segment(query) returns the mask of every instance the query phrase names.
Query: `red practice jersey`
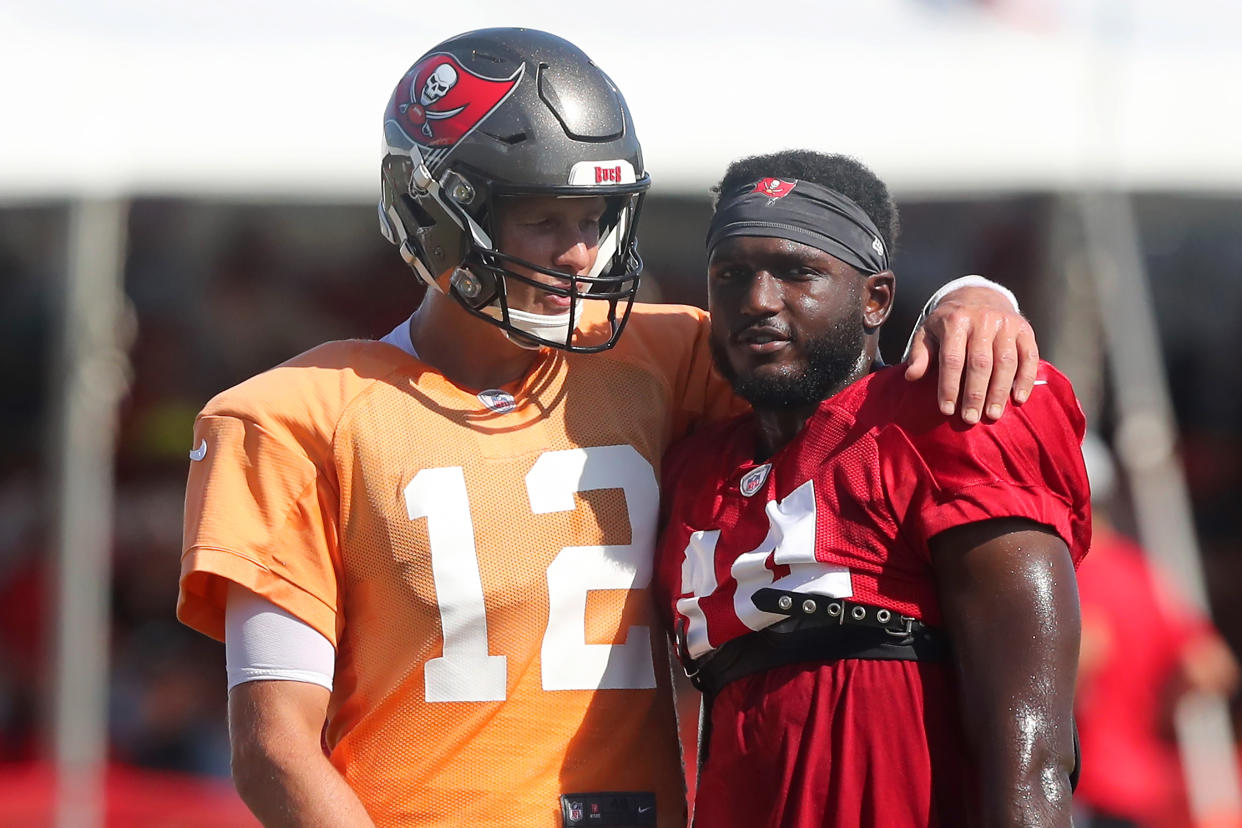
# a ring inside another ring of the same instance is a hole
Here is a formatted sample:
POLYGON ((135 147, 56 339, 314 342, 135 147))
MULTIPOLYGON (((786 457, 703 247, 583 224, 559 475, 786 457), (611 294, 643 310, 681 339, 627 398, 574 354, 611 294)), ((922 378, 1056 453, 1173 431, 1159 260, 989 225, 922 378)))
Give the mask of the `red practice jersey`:
MULTIPOLYGON (((1090 533, 1088 489, 1079 447, 1085 424, 1069 381, 1045 363, 1028 403, 1010 409, 1000 421, 970 427, 938 413, 934 379, 909 384, 899 368, 876 371, 823 403, 798 436, 765 464, 755 463, 755 423, 749 415, 699 431, 676 446, 665 463, 666 520, 657 558, 657 598, 666 628, 681 630, 689 656, 701 658, 727 642, 785 619, 755 607, 750 597, 765 587, 845 598, 886 608, 939 627, 941 618, 928 543, 936 534, 957 526, 998 517, 1024 518, 1050 527, 1067 543, 1076 564, 1087 549, 1090 533)), ((845 659, 779 667, 728 683, 714 699, 695 807, 695 823, 704 826, 957 826, 970 824, 973 773, 966 755, 952 670, 948 662, 845 659)))
POLYGON ((663 639, 651 615, 649 594, 656 529, 660 462, 667 446, 698 420, 734 414, 740 406, 710 366, 706 314, 689 308, 636 306, 623 339, 612 351, 589 356, 543 350, 530 374, 512 385, 479 393, 459 386, 389 343, 359 341, 328 343, 224 393, 209 403, 197 419, 187 497, 179 618, 213 637, 223 637, 226 587, 233 581, 274 602, 322 633, 336 646, 336 670, 324 737, 332 760, 379 825, 561 826, 622 814, 641 825, 685 826, 685 803, 663 639))

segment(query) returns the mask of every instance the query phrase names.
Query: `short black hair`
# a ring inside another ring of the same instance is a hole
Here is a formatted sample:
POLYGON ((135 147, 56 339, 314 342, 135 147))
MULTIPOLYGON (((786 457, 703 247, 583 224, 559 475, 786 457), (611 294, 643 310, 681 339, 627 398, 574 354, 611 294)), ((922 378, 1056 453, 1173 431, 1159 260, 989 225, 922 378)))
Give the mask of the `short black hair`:
POLYGON ((856 159, 847 155, 822 153, 810 150, 785 150, 778 152, 742 158, 731 163, 719 184, 711 189, 714 194, 713 209, 718 205, 720 194, 747 183, 770 177, 786 180, 806 180, 834 190, 855 202, 874 222, 888 250, 890 258, 894 255, 900 231, 898 210, 884 182, 872 171, 856 159))

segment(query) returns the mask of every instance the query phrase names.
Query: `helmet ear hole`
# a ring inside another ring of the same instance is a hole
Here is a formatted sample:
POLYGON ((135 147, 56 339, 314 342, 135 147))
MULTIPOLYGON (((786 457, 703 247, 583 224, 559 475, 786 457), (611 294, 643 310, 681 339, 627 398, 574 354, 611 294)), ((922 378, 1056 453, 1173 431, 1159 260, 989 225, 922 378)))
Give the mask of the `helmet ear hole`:
POLYGON ((400 208, 409 213, 410 221, 410 225, 422 228, 432 228, 436 223, 435 219, 412 197, 408 195, 403 194, 399 196, 400 208))
POLYGON ((427 267, 433 278, 437 278, 462 260, 466 254, 466 241, 460 228, 443 212, 433 212, 426 207, 435 205, 429 201, 402 194, 397 199, 395 207, 408 233, 408 240, 414 248, 419 258, 427 267))

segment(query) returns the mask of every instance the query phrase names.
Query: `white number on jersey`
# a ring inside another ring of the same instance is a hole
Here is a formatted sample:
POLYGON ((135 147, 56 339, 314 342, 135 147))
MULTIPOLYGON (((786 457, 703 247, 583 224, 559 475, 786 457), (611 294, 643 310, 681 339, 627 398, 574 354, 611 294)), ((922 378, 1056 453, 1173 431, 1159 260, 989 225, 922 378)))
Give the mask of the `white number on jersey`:
POLYGON ((507 658, 487 654, 487 621, 464 474, 461 467, 422 469, 403 490, 410 519, 427 518, 432 570, 436 588, 443 634, 443 656, 428 660, 425 670, 425 697, 428 702, 453 701, 498 701, 506 698, 507 658), (434 554, 437 549, 456 554, 434 554))
MULTIPOLYGON (((851 576, 847 567, 820 562, 815 555, 816 525, 816 504, 813 481, 808 480, 780 501, 768 501, 764 506, 770 529, 759 546, 734 558, 730 573, 737 586, 733 601, 733 609, 738 619, 752 630, 760 630, 786 617, 758 610, 752 601, 755 591, 767 587, 844 598, 853 595, 851 576), (770 557, 774 564, 790 566, 790 573, 774 581, 774 571, 766 565, 770 557)), ((677 600, 677 611, 687 619, 686 644, 690 656, 697 658, 713 649, 708 633, 708 621, 699 601, 717 590, 715 551, 720 538, 720 530, 693 532, 684 551, 681 592, 692 596, 677 600)))
MULTIPOLYGON (((542 682, 545 690, 653 688, 655 679, 648 627, 630 627, 624 644, 586 644, 586 595, 589 590, 642 589, 650 584, 659 488, 651 465, 630 445, 551 451, 540 456, 525 479, 533 514, 573 510, 575 493, 600 489, 621 489, 625 496, 631 529, 631 544, 561 548, 547 570, 550 615, 541 646, 542 682)), ((488 653, 486 612, 465 478, 461 466, 421 470, 403 491, 411 520, 427 517, 430 552, 444 639, 443 655, 426 662, 425 697, 428 702, 497 701, 506 699, 507 657, 488 653)))

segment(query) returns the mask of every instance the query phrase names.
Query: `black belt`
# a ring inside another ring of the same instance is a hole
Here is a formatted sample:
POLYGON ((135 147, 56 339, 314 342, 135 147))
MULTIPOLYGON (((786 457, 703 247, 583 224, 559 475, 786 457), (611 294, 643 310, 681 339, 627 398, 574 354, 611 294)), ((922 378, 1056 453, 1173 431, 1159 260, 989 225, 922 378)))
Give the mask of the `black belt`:
POLYGON ((757 591, 752 599, 756 608, 788 617, 766 628, 729 640, 703 659, 690 659, 681 641, 681 648, 687 674, 697 689, 710 696, 736 679, 792 663, 832 661, 845 658, 878 660, 939 660, 946 657, 947 645, 942 635, 918 620, 886 609, 835 598, 766 588, 757 591))
POLYGON ((929 628, 917 619, 884 608, 853 602, 845 599, 765 588, 756 591, 752 599, 753 604, 762 611, 783 615, 818 626, 859 626, 882 630, 899 639, 929 628))
MULTIPOLYGON (((751 600, 759 610, 787 616, 785 620, 728 641, 702 659, 691 659, 685 647, 684 629, 678 630, 678 645, 687 674, 694 686, 705 694, 704 703, 709 711, 714 697, 729 682, 779 666, 803 662, 823 662, 847 658, 873 660, 944 660, 950 651, 943 635, 914 618, 878 607, 837 598, 765 588, 757 591, 751 600)), ((1070 774, 1071 791, 1076 788, 1081 768, 1081 749, 1075 720, 1072 729, 1075 765, 1070 774)), ((701 740, 700 769, 706 757, 711 717, 706 713, 701 740)))

